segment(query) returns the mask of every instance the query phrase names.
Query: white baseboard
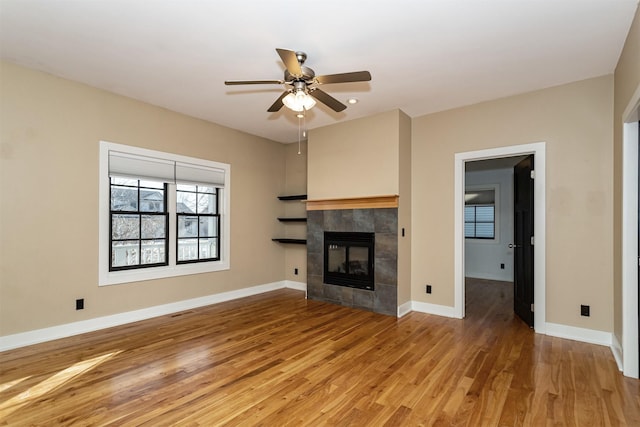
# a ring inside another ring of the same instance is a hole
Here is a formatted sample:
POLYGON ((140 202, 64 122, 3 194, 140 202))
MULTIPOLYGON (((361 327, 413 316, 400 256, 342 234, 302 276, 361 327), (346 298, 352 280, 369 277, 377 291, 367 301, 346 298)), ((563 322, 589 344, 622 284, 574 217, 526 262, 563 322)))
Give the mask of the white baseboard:
POLYGON ((505 275, 496 275, 484 273, 465 272, 465 277, 485 280, 500 281, 509 282, 513 282, 513 276, 505 275))
POLYGON ((620 343, 615 334, 612 334, 612 340, 611 349, 618 367, 621 372, 624 370, 623 359, 623 352, 622 347, 620 343))
POLYGON ((307 288, 307 284, 303 282, 292 281, 290 280, 285 280, 284 283, 286 288, 304 291, 306 292, 307 288))
POLYGON ((306 290, 306 284, 292 281, 280 281, 267 284, 185 300, 142 309, 128 312, 105 316, 61 325, 10 335, 0 337, 0 351, 4 351, 35 344, 107 328, 187 310, 259 294, 283 288, 290 288, 300 290, 306 290))
POLYGON ((414 311, 430 314, 453 318, 460 318, 455 313, 454 307, 438 305, 439 304, 433 304, 414 301, 411 301, 411 310, 414 311))
POLYGON ((397 317, 400 318, 404 316, 412 311, 412 303, 413 302, 409 301, 405 303, 400 305, 397 310, 397 317))
POLYGON ((546 335, 569 339, 573 340, 612 347, 612 333, 607 332, 570 326, 551 323, 546 323, 546 335))

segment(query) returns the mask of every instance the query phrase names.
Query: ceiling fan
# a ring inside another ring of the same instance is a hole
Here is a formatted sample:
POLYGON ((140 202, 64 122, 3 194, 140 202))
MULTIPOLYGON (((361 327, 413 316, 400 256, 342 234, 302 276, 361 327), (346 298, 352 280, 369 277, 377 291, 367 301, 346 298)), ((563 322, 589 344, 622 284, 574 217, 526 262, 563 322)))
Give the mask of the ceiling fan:
POLYGON ((314 70, 303 65, 307 57, 306 53, 277 48, 276 50, 285 65, 284 78, 280 80, 226 80, 224 85, 271 84, 282 84, 290 86, 269 108, 267 112, 278 112, 284 105, 294 111, 302 112, 313 107, 318 100, 337 112, 343 111, 347 107, 336 99, 316 86, 316 85, 340 83, 371 81, 371 74, 367 71, 362 71, 316 76, 314 70))

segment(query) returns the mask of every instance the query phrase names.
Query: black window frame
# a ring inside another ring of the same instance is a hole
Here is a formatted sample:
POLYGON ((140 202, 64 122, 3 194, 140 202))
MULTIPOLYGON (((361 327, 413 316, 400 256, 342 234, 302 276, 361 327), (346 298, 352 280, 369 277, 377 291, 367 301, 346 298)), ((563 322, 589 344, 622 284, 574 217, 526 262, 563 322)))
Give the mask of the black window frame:
POLYGON ((168 200, 168 183, 151 179, 129 178, 137 182, 136 186, 119 183, 114 185, 114 178, 119 178, 116 176, 109 176, 109 183, 109 272, 150 268, 169 265, 169 223, 168 200), (139 226, 138 239, 113 239, 113 219, 114 215, 136 215, 140 218, 138 222, 139 226), (113 241, 138 241, 138 264, 121 266, 113 266, 113 241), (144 181, 161 183, 164 195, 163 200, 162 212, 152 212, 139 210, 142 206, 141 199, 141 190, 158 190, 158 188, 139 185, 144 181), (137 188, 137 210, 112 210, 112 192, 114 186, 119 187, 137 188), (154 263, 142 264, 142 242, 146 240, 164 240, 164 262, 154 263), (165 223, 164 238, 144 239, 142 232, 142 216, 163 216, 165 223))
POLYGON ((187 184, 195 186, 196 191, 180 190, 176 187, 175 191, 176 195, 176 202, 175 249, 175 259, 176 265, 180 265, 209 262, 220 261, 221 257, 221 230, 219 200, 220 189, 214 185, 198 184, 187 184), (214 188, 215 208, 215 213, 201 213, 197 212, 198 203, 196 203, 196 213, 188 213, 178 212, 177 203, 177 196, 179 192, 196 193, 196 201, 198 198, 198 194, 213 194, 198 191, 199 187, 214 188), (180 216, 187 217, 197 217, 198 229, 198 237, 179 237, 180 216), (194 239, 198 241, 197 252, 198 259, 179 260, 179 248, 180 240, 192 240, 194 239), (212 239, 216 240, 216 257, 204 258, 200 258, 200 239, 212 239), (200 226, 202 217, 211 218, 215 218, 215 228, 217 231, 215 236, 200 236, 200 226))

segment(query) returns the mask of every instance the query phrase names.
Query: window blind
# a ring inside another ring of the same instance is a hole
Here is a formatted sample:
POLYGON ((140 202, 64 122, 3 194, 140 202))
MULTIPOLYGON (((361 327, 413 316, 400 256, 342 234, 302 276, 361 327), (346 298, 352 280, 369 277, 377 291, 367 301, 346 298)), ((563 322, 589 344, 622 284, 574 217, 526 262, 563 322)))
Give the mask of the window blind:
POLYGON ((175 179, 176 183, 185 184, 199 184, 212 185, 218 187, 224 187, 225 181, 225 170, 200 165, 196 165, 180 162, 176 162, 175 167, 175 179))
POLYGON ((218 187, 224 187, 225 183, 225 172, 223 169, 165 159, 115 151, 109 151, 109 175, 140 179, 157 180, 170 183, 193 184, 207 185, 218 187))

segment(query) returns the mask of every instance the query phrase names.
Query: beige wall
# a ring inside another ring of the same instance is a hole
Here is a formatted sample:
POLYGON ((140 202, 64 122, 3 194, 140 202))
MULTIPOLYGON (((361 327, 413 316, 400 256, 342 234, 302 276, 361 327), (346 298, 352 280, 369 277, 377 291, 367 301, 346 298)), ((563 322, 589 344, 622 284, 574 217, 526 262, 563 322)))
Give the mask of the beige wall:
POLYGON ((398 285, 397 302, 399 306, 411 300, 411 237, 412 233, 411 220, 411 190, 412 186, 411 181, 412 177, 411 160, 411 119, 407 115, 398 110, 399 118, 399 195, 398 218, 398 285), (401 236, 403 228, 405 232, 405 236, 401 236))
POLYGON ((621 210, 622 206, 622 123, 624 119, 623 114, 629 103, 632 96, 640 86, 640 7, 637 11, 615 71, 614 126, 614 234, 614 297, 615 325, 614 332, 618 342, 622 342, 622 272, 621 241, 622 233, 621 222, 622 214, 621 210))
MULTIPOLYGON (((307 194, 307 143, 305 141, 300 144, 300 151, 297 143, 293 143, 285 146, 286 180, 283 195, 307 194)), ((285 250, 285 279, 305 283, 306 283, 307 271, 307 253, 305 245, 291 244, 282 245, 285 250), (294 274, 296 267, 298 270, 298 275, 294 274)), ((306 223, 296 223, 279 224, 282 230, 283 236, 290 238, 295 238, 306 239, 306 223)), ((286 202, 281 202, 285 217, 306 217, 306 203, 299 201, 290 201, 286 202)))
POLYGON ((397 195, 399 191, 399 142, 398 138, 399 120, 399 110, 395 110, 365 118, 338 123, 333 125, 315 129, 309 133, 308 182, 308 194, 310 200, 388 195, 397 195))
POLYGON ((280 226, 275 219, 282 209, 276 197, 285 187, 285 149, 283 145, 45 74, 2 63, 0 70, 0 186, 2 206, 0 212, 0 335, 6 335, 268 283, 284 279, 285 251, 271 241, 280 226), (227 271, 144 282, 98 287, 98 148, 102 140, 223 162, 231 163, 231 269, 227 271), (85 298, 85 310, 75 311, 75 298, 85 298))
POLYGON ((454 305, 454 153, 544 141, 546 142, 546 225, 546 286, 547 322, 605 331, 613 331, 613 240, 611 231, 613 219, 613 161, 612 156, 613 76, 592 79, 421 117, 413 119, 412 180, 412 300, 449 306, 454 305), (590 304, 592 317, 580 317, 580 304, 590 304), (433 293, 429 296, 422 291, 425 283, 433 285, 433 293))

